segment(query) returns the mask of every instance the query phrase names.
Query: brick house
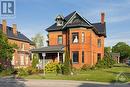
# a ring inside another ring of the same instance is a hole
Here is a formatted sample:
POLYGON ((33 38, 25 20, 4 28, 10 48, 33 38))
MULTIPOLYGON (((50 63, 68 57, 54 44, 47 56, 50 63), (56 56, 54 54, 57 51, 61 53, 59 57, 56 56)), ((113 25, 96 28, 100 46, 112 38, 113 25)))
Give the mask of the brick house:
POLYGON ((31 65, 31 61, 30 58, 31 60, 31 55, 30 51, 33 47, 34 49, 34 43, 23 34, 22 33, 17 31, 17 26, 18 25, 14 24, 11 26, 13 27, 7 26, 6 20, 2 20, 2 24, 0 24, 0 30, 2 30, 4 34, 6 34, 8 38, 8 42, 12 44, 15 43, 18 47, 18 49, 15 49, 15 51, 13 55, 12 61, 11 61, 13 66, 16 67, 24 67, 29 66, 31 65))
POLYGON ((33 49, 32 52, 37 53, 39 53, 42 59, 42 54, 46 55, 45 56, 46 61, 53 60, 53 61, 64 62, 65 52, 67 49, 69 52, 70 58, 72 61, 73 66, 78 68, 82 66, 84 64, 92 65, 96 64, 98 60, 103 58, 104 54, 104 40, 106 36, 106 23, 104 22, 104 18, 105 14, 103 13, 101 13, 101 22, 95 23, 91 23, 86 19, 80 15, 80 14, 75 11, 64 17, 62 15, 58 15, 55 20, 56 22, 45 30, 48 32, 48 47, 45 47, 37 49, 33 49))

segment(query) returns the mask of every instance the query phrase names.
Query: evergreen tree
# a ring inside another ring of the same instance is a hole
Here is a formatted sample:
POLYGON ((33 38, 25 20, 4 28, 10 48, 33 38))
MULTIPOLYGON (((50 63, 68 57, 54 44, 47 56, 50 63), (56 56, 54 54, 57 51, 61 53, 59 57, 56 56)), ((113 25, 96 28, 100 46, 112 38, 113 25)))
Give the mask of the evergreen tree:
POLYGON ((70 75, 71 71, 71 65, 70 61, 69 52, 67 50, 65 54, 65 59, 63 67, 63 74, 66 75, 70 75))

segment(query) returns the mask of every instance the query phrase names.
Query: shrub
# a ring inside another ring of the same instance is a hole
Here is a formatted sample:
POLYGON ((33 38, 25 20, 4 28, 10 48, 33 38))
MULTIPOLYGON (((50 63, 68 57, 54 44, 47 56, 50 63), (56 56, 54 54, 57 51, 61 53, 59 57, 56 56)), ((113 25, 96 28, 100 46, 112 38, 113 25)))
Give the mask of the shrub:
POLYGON ((61 66, 62 72, 62 74, 66 75, 70 75, 71 73, 71 68, 72 68, 69 56, 69 52, 67 50, 65 56, 65 61, 62 67, 61 66))
POLYGON ((114 67, 112 66, 116 63, 115 62, 112 58, 105 57, 101 60, 99 60, 99 61, 96 65, 97 68, 109 68, 114 67))
POLYGON ((90 69, 92 67, 86 64, 84 64, 81 69, 81 70, 85 70, 85 71, 90 69))
POLYGON ((36 66, 39 62, 38 54, 34 54, 33 56, 32 65, 33 68, 36 68, 36 66))
POLYGON ((34 74, 35 74, 39 73, 39 70, 35 68, 31 67, 27 67, 26 69, 29 75, 34 74))
POLYGON ((47 64, 46 64, 45 68, 45 72, 49 72, 48 73, 52 72, 56 72, 56 68, 58 64, 57 62, 52 62, 54 61, 51 62, 47 64))
POLYGON ((25 76, 29 75, 27 68, 19 68, 18 71, 18 77, 25 76))
POLYGON ((60 64, 60 63, 56 65, 56 73, 58 74, 62 74, 62 68, 63 64, 60 64))
POLYGON ((0 74, 2 75, 0 76, 10 76, 14 71, 14 69, 13 68, 9 68, 5 70, 2 70, 0 74))
POLYGON ((74 67, 73 66, 71 70, 74 75, 79 74, 77 73, 81 70, 74 67))

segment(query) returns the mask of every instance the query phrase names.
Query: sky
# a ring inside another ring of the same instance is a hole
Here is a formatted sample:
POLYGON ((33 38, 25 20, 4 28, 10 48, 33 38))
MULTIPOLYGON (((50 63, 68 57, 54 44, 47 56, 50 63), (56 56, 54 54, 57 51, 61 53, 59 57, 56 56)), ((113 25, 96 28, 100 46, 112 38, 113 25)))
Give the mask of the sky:
POLYGON ((14 18, 7 18, 8 25, 10 26, 14 23, 18 24, 17 25, 17 30, 24 34, 28 37, 30 38, 34 36, 38 33, 42 33, 45 37, 47 33, 47 32, 44 30, 55 22, 55 17, 59 14, 65 16, 74 11, 77 11, 80 15, 84 17, 92 23, 100 22, 100 13, 103 12, 105 13, 105 18, 107 34, 107 38, 105 40, 105 46, 112 46, 121 41, 124 42, 128 43, 130 46, 130 0, 15 0, 16 4, 16 13, 14 18))

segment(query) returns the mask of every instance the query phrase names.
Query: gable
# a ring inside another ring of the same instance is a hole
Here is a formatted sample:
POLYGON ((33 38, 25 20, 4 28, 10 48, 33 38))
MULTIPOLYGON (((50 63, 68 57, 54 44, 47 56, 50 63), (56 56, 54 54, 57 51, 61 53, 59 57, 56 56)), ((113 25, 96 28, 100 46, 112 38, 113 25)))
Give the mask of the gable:
POLYGON ((76 14, 76 15, 73 16, 73 17, 68 24, 76 24, 81 23, 79 24, 84 23, 86 23, 80 16, 76 14))
POLYGON ((82 26, 91 27, 92 26, 91 23, 81 16, 76 12, 74 15, 73 13, 73 15, 64 26, 63 28, 68 27, 73 27, 76 26, 74 27, 78 26, 82 26))

